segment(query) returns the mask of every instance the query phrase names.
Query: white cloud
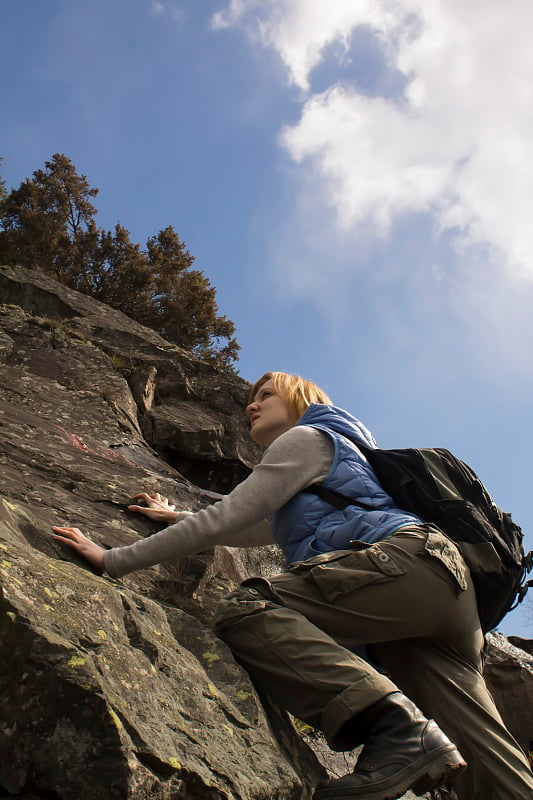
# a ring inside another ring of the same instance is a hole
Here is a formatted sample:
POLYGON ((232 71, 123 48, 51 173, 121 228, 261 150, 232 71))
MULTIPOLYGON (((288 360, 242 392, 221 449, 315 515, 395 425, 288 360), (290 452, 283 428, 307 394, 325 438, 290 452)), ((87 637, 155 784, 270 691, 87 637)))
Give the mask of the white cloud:
POLYGON ((288 80, 301 91, 302 112, 299 122, 282 130, 280 141, 292 159, 314 180, 307 190, 322 195, 326 206, 335 210, 340 228, 348 232, 362 223, 385 236, 394 221, 405 214, 424 212, 432 214, 439 229, 452 231, 460 245, 486 247, 494 263, 516 277, 533 279, 533 227, 529 221, 533 204, 533 50, 529 41, 533 23, 533 2, 526 0, 418 0, 290 0, 233 0, 212 19, 216 27, 240 26, 277 51, 286 67, 288 80), (343 80, 342 70, 326 91, 313 92, 313 72, 327 57, 333 43, 348 53, 354 30, 362 25, 371 30, 390 71, 404 76, 404 90, 397 98, 365 95, 354 81, 343 80))
POLYGON ((179 26, 185 21, 186 15, 185 10, 176 6, 162 3, 157 0, 155 0, 151 6, 152 13, 158 16, 165 16, 171 19, 172 22, 179 26))
POLYGON ((299 123, 284 130, 281 140, 297 164, 312 159, 315 171, 325 184, 330 202, 337 210, 341 226, 347 228, 370 217, 382 233, 388 232, 392 216, 400 211, 426 211, 445 193, 453 178, 456 156, 451 142, 435 142, 441 137, 424 122, 405 114, 402 108, 382 98, 368 98, 351 89, 335 87, 320 95, 314 96, 306 103, 299 123))
POLYGON ((227 9, 214 15, 213 22, 216 28, 244 25, 251 34, 259 36, 264 45, 271 45, 278 51, 288 70, 291 82, 304 89, 309 87, 309 74, 319 62, 326 47, 336 41, 347 49, 352 30, 359 25, 388 26, 388 14, 382 12, 381 3, 374 0, 330 0, 326 3, 319 0, 241 0, 232 0, 227 9))

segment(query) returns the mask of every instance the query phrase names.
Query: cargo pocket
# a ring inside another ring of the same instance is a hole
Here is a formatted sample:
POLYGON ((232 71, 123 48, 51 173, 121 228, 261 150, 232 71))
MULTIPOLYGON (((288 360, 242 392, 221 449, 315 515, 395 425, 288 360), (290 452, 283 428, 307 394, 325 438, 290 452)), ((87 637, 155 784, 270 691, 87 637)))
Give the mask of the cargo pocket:
POLYGON ((328 601, 333 601, 360 588, 374 584, 386 582, 405 574, 405 568, 396 561, 394 555, 378 544, 356 552, 350 551, 338 551, 313 558, 308 561, 297 564, 290 571, 305 572, 305 577, 314 582, 317 587, 328 601))
POLYGON ((438 571, 448 577, 457 596, 467 589, 467 567, 457 546, 442 533, 429 531, 423 550, 420 551, 419 556, 423 558, 429 558, 437 562, 444 567, 445 572, 440 570, 438 571))

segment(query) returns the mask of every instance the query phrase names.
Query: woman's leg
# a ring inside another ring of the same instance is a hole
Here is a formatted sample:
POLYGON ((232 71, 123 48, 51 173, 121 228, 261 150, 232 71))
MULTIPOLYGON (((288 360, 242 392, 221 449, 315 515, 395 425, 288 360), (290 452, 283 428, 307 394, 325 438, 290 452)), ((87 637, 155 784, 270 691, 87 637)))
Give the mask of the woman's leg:
POLYGON ((363 800, 391 800, 402 795, 411 788, 420 793, 446 783, 466 766, 456 747, 434 722, 427 720, 416 706, 387 678, 362 659, 341 645, 299 612, 280 604, 267 582, 252 579, 223 602, 217 618, 217 632, 230 645, 238 659, 248 670, 257 686, 298 717, 321 729, 334 749, 349 750, 363 742, 365 746, 353 772, 341 780, 321 782, 314 796, 319 800, 363 800))
POLYGON ((394 535, 380 543, 357 550, 328 553, 295 566, 289 571, 271 578, 247 581, 220 604, 216 620, 216 632, 226 641, 260 687, 296 716, 323 730, 331 745, 335 747, 337 733, 343 723, 375 701, 397 689, 396 685, 353 652, 362 645, 421 636, 431 637, 475 634, 479 627, 473 590, 465 591, 467 570, 457 557, 457 550, 441 533, 414 530, 413 534, 394 535))
MULTIPOLYGON (((398 686, 353 652, 363 644, 422 638, 444 642, 452 663, 477 662, 482 642, 474 593, 467 570, 455 547, 440 533, 426 526, 423 536, 420 529, 396 535, 376 545, 361 550, 324 554, 270 580, 252 579, 222 602, 216 620, 217 632, 231 647, 239 661, 248 669, 257 685, 296 716, 323 731, 333 749, 351 749, 361 738, 360 722, 365 718, 365 710, 397 690, 398 686)), ((441 685, 439 700, 446 704, 446 693, 441 685)), ((417 671, 411 658, 409 670, 417 671)), ((426 678, 418 670, 420 682, 426 678)))
MULTIPOLYGON (((323 731, 331 746, 337 749, 336 736, 342 725, 372 703, 397 690, 397 686, 360 657, 339 644, 324 631, 299 612, 282 604, 278 595, 272 591, 267 583, 247 582, 221 602, 217 615, 215 631, 230 647, 239 661, 251 675, 256 685, 280 706, 288 710, 298 718, 323 731)), ((313 588, 305 581, 295 577, 295 583, 300 584, 300 599, 313 588)), ((338 749, 351 749, 355 744, 341 742, 338 749)))
POLYGON ((457 789, 462 800, 526 800, 533 797, 533 777, 526 758, 519 746, 505 727, 482 677, 480 660, 466 659, 444 642, 422 639, 388 643, 375 647, 380 659, 398 685, 426 714, 431 716, 455 743, 468 763, 468 768, 457 778, 457 789))

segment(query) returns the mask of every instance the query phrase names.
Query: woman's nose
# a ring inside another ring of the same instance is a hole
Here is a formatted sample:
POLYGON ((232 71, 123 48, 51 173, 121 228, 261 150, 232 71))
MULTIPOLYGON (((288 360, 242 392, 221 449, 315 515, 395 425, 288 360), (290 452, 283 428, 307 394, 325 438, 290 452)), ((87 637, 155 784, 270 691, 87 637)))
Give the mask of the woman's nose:
POLYGON ((258 406, 258 403, 255 401, 247 405, 246 409, 246 413, 249 414, 254 410, 257 410, 258 406))

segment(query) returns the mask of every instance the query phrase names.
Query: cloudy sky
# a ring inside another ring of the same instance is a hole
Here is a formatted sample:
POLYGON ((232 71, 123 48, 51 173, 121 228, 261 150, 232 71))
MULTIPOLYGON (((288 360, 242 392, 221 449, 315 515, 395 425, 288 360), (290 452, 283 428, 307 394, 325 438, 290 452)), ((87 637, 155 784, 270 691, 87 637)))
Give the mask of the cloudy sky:
MULTIPOLYGON (((250 381, 269 368, 297 372, 317 381, 342 405, 366 421, 382 446, 446 446, 478 470, 496 499, 524 526, 528 547, 533 547, 532 477, 533 335, 533 55, 533 4, 528 0, 287 0, 27 0, 0 4, 2 83, 0 154, 7 187, 16 186, 56 152, 64 152, 100 191, 98 224, 111 229, 118 219, 138 242, 172 224, 216 288, 220 311, 235 321, 242 350, 239 373, 250 381)), ((533 637, 532 604, 508 616, 503 631, 533 637)))

